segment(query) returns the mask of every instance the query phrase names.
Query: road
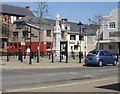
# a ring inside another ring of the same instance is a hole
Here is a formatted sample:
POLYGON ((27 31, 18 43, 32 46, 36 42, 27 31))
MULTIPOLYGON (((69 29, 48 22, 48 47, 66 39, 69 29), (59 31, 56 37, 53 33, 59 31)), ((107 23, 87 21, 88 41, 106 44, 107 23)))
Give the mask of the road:
POLYGON ((117 92, 118 87, 116 86, 118 82, 118 67, 116 66, 111 66, 95 67, 91 66, 89 67, 71 68, 62 68, 44 69, 3 69, 2 72, 2 81, 3 91, 6 92, 45 92, 68 92, 66 91, 75 92, 83 92, 91 90, 91 92, 95 92, 96 90, 101 92, 117 92), (105 86, 107 85, 114 85, 117 87, 114 89, 103 89, 105 88, 101 86, 105 86))

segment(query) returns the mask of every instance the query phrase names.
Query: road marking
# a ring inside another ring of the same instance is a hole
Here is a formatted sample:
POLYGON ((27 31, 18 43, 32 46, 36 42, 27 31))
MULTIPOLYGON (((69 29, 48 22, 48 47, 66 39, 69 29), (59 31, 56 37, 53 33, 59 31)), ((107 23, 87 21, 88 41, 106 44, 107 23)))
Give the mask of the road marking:
POLYGON ((82 82, 81 82, 77 83, 79 82, 75 83, 66 84, 58 85, 51 86, 41 87, 31 88, 21 89, 11 90, 5 92, 13 92, 24 91, 33 90, 40 89, 53 88, 67 86, 80 84, 84 84, 94 82, 105 81, 103 80, 113 79, 111 78, 103 78, 105 79, 93 80, 82 82))

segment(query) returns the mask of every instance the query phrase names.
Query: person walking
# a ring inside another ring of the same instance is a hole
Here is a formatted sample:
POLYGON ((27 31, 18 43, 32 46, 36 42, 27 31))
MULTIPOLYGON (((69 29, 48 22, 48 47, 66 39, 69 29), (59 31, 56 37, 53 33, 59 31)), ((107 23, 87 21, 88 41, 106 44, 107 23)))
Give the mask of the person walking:
POLYGON ((29 62, 30 50, 29 46, 26 51, 26 53, 28 61, 29 62))

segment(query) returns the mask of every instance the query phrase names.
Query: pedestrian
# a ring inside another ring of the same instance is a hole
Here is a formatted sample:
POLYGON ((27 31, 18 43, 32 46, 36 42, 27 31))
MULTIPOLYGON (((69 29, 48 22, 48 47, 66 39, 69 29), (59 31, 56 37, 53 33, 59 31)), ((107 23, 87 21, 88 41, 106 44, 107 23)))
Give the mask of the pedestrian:
POLYGON ((27 58, 29 61, 30 52, 30 48, 28 47, 26 51, 27 58))

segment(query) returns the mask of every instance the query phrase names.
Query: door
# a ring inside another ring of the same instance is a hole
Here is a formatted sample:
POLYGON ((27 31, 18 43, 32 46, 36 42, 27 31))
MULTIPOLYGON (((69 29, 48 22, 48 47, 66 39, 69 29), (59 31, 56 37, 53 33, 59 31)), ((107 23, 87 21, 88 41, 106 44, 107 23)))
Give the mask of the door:
POLYGON ((112 55, 107 51, 105 51, 106 58, 106 62, 109 64, 113 63, 114 61, 114 59, 112 55))

